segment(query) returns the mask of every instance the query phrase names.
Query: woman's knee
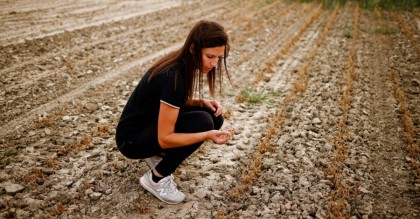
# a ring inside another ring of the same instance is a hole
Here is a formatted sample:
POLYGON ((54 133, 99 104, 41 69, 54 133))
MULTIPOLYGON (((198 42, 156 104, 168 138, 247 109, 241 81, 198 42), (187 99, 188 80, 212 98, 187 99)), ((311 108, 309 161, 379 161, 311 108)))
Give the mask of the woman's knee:
POLYGON ((205 112, 201 113, 203 114, 201 120, 200 119, 201 123, 202 126, 203 130, 203 131, 207 131, 215 129, 214 128, 214 122, 211 115, 209 113, 205 112))
POLYGON ((175 130, 176 132, 193 133, 207 131, 214 129, 214 123, 212 117, 208 112, 202 111, 192 111, 194 112, 189 112, 181 114, 178 119, 176 125, 175 130))
POLYGON ((222 126, 224 122, 224 117, 222 115, 222 114, 217 117, 212 116, 214 117, 213 125, 214 123, 214 129, 215 129, 219 130, 222 126))

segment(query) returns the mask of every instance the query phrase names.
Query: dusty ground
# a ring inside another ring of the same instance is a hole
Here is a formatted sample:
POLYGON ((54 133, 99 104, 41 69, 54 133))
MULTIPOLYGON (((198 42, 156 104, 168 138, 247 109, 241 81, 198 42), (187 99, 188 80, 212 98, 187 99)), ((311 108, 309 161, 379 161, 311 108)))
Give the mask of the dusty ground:
POLYGON ((151 1, 120 1, 114 0, 56 1, 2 0, 0 4, 0 168, 0 218, 301 218, 420 218, 419 140, 420 48, 419 44, 420 20, 418 12, 363 11, 353 3, 333 10, 322 9, 318 4, 297 4, 286 1, 151 1), (178 205, 163 204, 140 187, 138 179, 147 169, 144 162, 125 159, 116 149, 114 141, 115 127, 127 98, 149 65, 163 54, 179 47, 192 25, 200 19, 209 19, 221 22, 230 33, 232 49, 228 61, 235 88, 226 83, 225 95, 219 98, 225 109, 225 129, 234 129, 234 139, 226 145, 215 145, 208 142, 179 168, 175 175, 178 186, 187 196, 186 201, 178 205), (249 100, 256 96, 256 104, 249 100))

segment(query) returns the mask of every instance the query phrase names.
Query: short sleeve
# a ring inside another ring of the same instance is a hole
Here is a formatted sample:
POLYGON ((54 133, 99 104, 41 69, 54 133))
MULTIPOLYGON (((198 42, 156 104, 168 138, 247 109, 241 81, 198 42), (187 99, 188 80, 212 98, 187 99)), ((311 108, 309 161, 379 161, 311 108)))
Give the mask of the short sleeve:
POLYGON ((175 72, 169 71, 166 73, 160 74, 160 85, 162 89, 161 88, 160 98, 160 102, 164 103, 170 106, 178 109, 182 107, 184 103, 185 97, 185 90, 182 81, 177 78, 177 74, 175 72))

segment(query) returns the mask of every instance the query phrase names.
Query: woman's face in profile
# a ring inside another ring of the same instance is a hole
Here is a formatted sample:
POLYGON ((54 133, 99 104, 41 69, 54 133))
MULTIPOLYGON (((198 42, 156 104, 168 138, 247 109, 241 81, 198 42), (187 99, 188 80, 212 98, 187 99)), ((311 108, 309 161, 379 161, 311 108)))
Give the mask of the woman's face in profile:
POLYGON ((217 66, 218 63, 220 59, 223 59, 224 52, 225 50, 225 46, 220 46, 218 47, 203 48, 202 51, 202 68, 204 69, 200 70, 204 73, 207 73, 217 66))

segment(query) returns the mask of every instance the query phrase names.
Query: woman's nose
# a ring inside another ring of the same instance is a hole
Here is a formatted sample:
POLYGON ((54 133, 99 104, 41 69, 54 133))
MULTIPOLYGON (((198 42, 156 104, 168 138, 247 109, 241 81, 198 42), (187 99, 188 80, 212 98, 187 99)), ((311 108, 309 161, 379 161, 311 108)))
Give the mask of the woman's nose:
POLYGON ((210 64, 213 66, 211 67, 216 67, 219 60, 218 58, 216 59, 211 61, 210 64))

